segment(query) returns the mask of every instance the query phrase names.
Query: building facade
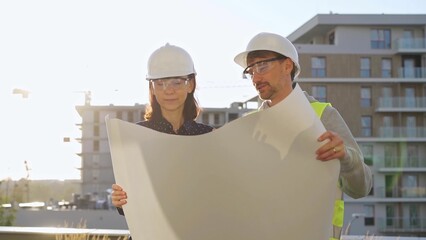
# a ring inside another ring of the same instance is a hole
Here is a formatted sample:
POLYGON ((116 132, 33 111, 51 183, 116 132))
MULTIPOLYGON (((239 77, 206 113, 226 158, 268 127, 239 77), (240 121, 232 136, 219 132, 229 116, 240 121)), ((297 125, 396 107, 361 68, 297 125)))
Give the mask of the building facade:
POLYGON ((302 70, 298 81, 303 89, 321 101, 330 102, 342 115, 360 146, 365 157, 365 162, 372 169, 374 186, 368 197, 356 200, 345 196, 345 225, 342 234, 371 235, 416 236, 426 236, 426 47, 425 43, 426 33, 426 15, 390 15, 380 14, 376 15, 318 14, 287 37, 294 43, 299 53, 299 60, 302 70))

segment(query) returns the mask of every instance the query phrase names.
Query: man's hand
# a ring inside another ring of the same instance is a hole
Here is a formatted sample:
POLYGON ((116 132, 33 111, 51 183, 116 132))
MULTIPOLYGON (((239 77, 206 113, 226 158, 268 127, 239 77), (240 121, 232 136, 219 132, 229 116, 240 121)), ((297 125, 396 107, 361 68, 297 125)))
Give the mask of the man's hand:
POLYGON ((345 157, 346 153, 346 149, 344 143, 342 139, 337 133, 330 131, 326 131, 325 133, 320 136, 317 140, 320 142, 322 142, 328 139, 330 140, 330 141, 319 148, 316 152, 317 156, 316 158, 319 160, 324 161, 328 161, 334 159, 342 159, 345 157))

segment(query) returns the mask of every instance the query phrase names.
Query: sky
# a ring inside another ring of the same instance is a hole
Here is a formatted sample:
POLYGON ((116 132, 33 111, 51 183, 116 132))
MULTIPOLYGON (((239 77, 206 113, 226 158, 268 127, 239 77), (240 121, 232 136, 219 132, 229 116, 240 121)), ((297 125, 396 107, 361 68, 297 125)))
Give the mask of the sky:
POLYGON ((197 74, 197 97, 202 107, 229 107, 232 102, 247 100, 257 94, 249 81, 241 79, 241 68, 233 62, 234 56, 244 50, 250 39, 259 32, 272 32, 287 36, 316 15, 333 13, 348 14, 426 14, 426 1, 422 0, 356 0, 289 1, 269 0, 164 0, 148 1, 76 0, 70 1, 48 0, 2 0, 0 4, 0 108, 2 112, 0 119, 0 181, 6 179, 79 179, 81 159, 75 154, 81 151, 81 145, 73 139, 80 137, 81 133, 76 125, 82 122, 74 106, 84 104, 84 91, 92 91, 92 105, 130 105, 147 103, 146 63, 151 53, 167 43, 179 46, 187 50, 193 58, 197 74), (13 89, 22 89, 30 92, 27 98, 13 93, 13 89), (64 142, 63 137, 71 137, 71 142, 64 142))

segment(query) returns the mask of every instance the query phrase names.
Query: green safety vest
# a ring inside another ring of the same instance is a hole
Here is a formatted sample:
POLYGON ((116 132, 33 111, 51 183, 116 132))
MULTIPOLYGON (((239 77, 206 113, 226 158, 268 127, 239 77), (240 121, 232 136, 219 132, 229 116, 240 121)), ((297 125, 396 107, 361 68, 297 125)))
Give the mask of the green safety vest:
MULTIPOLYGON (((343 193, 340 188, 339 186, 336 195, 334 206, 334 211, 332 223, 333 227, 333 232, 331 235, 330 240, 339 240, 340 238, 344 220, 344 208, 343 193)), ((313 102, 311 103, 310 103, 316 114, 320 119, 321 117, 323 112, 327 106, 331 106, 331 103, 313 102)))

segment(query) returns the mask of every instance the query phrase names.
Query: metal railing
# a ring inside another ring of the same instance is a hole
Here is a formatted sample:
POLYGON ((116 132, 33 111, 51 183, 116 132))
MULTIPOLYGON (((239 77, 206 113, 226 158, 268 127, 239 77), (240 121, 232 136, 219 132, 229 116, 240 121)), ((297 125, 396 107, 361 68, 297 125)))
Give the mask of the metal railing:
POLYGON ((426 97, 407 98, 405 97, 381 97, 379 98, 378 107, 381 108, 426 108, 426 97))
POLYGON ((398 69, 398 77, 401 78, 426 78, 426 68, 418 67, 402 67, 398 69))
POLYGON ((42 227, 12 227, 0 226, 0 239, 15 240, 56 240, 58 235, 63 237, 58 239, 73 239, 77 240, 96 239, 123 240, 127 240, 129 235, 129 230, 96 229, 69 228, 42 227))
POLYGON ((426 159, 412 156, 411 157, 401 156, 386 156, 382 159, 378 157, 377 166, 383 168, 383 167, 388 168, 415 168, 422 167, 422 168, 426 167, 426 159))
POLYGON ((426 39, 424 38, 400 38, 396 40, 396 47, 398 50, 405 49, 426 49, 426 39))
POLYGON ((425 138, 426 136, 426 128, 424 127, 380 127, 379 130, 379 136, 377 137, 388 138, 425 138))
POLYGON ((375 196, 381 198, 426 198, 426 188, 424 187, 391 187, 393 188, 385 187, 376 187, 375 190, 375 196))
POLYGON ((415 217, 411 218, 406 218, 390 217, 388 218, 377 218, 378 226, 379 231, 386 232, 405 232, 409 233, 410 232, 426 232, 426 218, 415 217))

